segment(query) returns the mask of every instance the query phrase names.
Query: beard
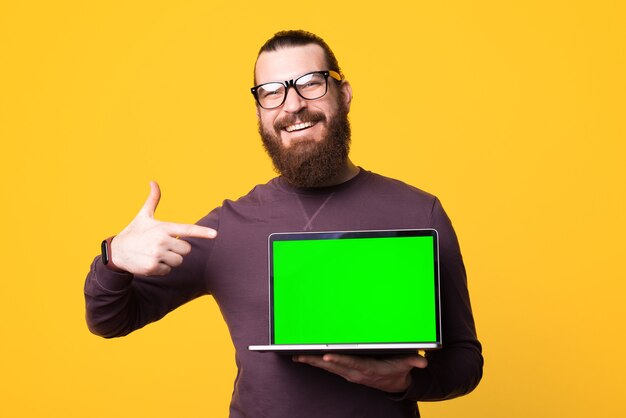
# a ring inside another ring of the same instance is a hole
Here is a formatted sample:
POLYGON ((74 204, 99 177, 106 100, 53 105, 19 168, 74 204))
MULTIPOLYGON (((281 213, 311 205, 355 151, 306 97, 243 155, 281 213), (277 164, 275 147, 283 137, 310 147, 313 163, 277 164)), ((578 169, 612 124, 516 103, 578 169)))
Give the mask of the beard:
POLYGON ((321 113, 314 112, 304 109, 296 115, 291 115, 275 122, 271 130, 265 128, 259 119, 259 131, 265 149, 272 160, 275 171, 285 177, 292 185, 300 187, 318 187, 327 183, 342 170, 346 163, 349 151, 351 133, 347 107, 343 101, 338 101, 339 108, 335 115, 329 120, 321 113), (302 140, 294 141, 288 149, 283 147, 280 138, 281 129, 296 122, 296 117, 298 122, 327 122, 327 133, 320 141, 310 140, 302 140))

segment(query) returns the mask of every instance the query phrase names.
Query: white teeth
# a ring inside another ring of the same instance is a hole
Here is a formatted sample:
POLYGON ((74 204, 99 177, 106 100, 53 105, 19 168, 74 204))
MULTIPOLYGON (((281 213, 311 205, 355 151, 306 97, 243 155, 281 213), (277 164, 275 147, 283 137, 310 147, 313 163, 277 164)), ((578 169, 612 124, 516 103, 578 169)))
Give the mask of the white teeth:
POLYGON ((309 127, 313 126, 313 123, 311 122, 304 122, 306 123, 301 123, 289 126, 284 129, 288 132, 291 132, 304 129, 309 127))

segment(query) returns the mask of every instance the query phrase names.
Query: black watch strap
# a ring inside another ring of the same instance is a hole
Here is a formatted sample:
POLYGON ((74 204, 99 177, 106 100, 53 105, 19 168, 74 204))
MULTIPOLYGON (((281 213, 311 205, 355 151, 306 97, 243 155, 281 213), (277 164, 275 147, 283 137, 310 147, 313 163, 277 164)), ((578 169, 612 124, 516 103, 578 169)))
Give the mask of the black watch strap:
POLYGON ((102 261, 105 266, 109 269, 116 272, 126 272, 125 270, 121 269, 114 264, 112 260, 111 242, 115 236, 112 236, 102 241, 101 246, 102 261))

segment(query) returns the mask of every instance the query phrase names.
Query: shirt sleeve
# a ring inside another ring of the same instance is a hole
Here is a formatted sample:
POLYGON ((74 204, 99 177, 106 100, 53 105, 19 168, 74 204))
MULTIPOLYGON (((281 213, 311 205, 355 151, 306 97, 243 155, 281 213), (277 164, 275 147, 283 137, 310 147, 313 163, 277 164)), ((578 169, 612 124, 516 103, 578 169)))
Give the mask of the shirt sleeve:
MULTIPOLYGON (((115 272, 109 269, 103 264, 100 255, 95 258, 85 281, 84 292, 86 304, 86 318, 88 327, 92 333, 107 338, 123 336, 161 318, 176 308, 193 299, 209 293, 206 271, 212 248, 215 240, 199 239, 186 239, 192 246, 192 250, 184 259, 183 263, 164 276, 144 276, 115 272)), ((211 227, 217 229, 218 223, 218 211, 216 210, 200 221, 199 225, 211 227)))
POLYGON ((440 255, 440 278, 442 337, 442 349, 427 352, 428 366, 423 369, 412 369, 412 383, 402 398, 418 401, 433 401, 449 399, 469 393, 477 386, 482 376, 483 361, 481 345, 477 338, 468 289, 466 275, 457 237, 449 219, 439 202, 436 198, 432 210, 432 225, 439 233, 440 255))

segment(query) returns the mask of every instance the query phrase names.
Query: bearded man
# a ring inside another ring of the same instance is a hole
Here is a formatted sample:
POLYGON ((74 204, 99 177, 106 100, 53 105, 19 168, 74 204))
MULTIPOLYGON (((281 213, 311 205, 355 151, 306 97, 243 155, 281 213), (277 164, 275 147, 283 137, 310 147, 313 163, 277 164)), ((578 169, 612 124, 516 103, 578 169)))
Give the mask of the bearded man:
POLYGON ((448 399, 471 392, 481 379, 483 361, 475 330, 463 262, 454 229, 437 198, 412 186, 368 171, 353 164, 349 157, 350 131, 348 116, 353 92, 329 46, 316 35, 302 31, 277 32, 261 49, 256 62, 254 95, 262 142, 280 175, 235 201, 227 200, 194 225, 160 222, 153 218, 161 194, 157 184, 152 182, 150 195, 140 212, 122 232, 102 242, 103 255, 95 258, 85 284, 88 326, 93 333, 106 337, 122 336, 159 319, 187 301, 209 294, 215 298, 226 321, 235 347, 238 372, 230 408, 230 417, 419 417, 417 402, 448 399), (438 230, 440 246, 442 326, 445 340, 442 348, 422 356, 418 354, 389 357, 374 357, 331 354, 289 356, 248 351, 248 346, 268 340, 267 238, 275 232, 413 229, 432 228, 438 230))

